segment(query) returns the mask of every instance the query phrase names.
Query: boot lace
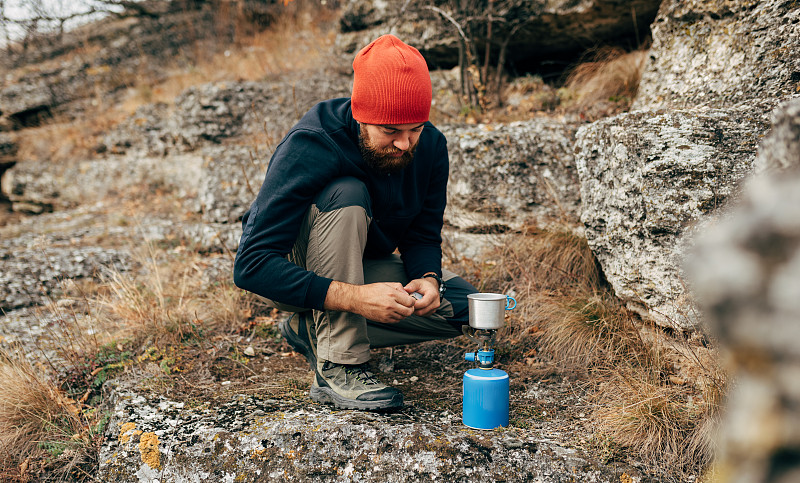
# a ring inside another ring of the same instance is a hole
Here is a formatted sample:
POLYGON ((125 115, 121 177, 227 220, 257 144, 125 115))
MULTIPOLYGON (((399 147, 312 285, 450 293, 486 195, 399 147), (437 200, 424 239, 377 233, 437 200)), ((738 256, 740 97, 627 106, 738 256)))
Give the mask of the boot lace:
POLYGON ((373 373, 368 369, 367 362, 362 364, 353 366, 345 366, 346 373, 352 375, 359 381, 367 385, 374 385, 379 384, 379 381, 375 378, 373 373))
POLYGON ((345 385, 347 382, 347 376, 349 375, 354 377, 358 381, 366 385, 376 385, 380 382, 375 378, 373 373, 369 370, 368 363, 364 363, 356 365, 335 364, 327 360, 322 370, 326 370, 339 365, 343 367, 345 372, 345 385))

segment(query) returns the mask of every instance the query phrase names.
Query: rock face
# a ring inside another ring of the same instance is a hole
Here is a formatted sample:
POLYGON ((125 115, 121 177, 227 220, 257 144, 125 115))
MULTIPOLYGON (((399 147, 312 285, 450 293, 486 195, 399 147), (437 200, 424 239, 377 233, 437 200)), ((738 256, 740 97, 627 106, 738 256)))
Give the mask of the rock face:
POLYGON ((769 98, 784 99, 798 92, 800 85, 800 58, 796 54, 800 49, 800 9, 795 2, 780 0, 665 0, 652 27, 653 41, 650 57, 632 109, 684 108, 696 106, 723 107, 733 106, 744 101, 769 98))
POLYGON ((451 164, 448 192, 448 222, 470 233, 503 232, 517 228, 525 222, 544 225, 549 221, 560 219, 576 220, 579 212, 580 194, 572 147, 576 126, 558 121, 539 119, 492 127, 480 126, 446 126, 442 129, 447 138, 451 164))
POLYGON ((505 434, 467 430, 460 424, 460 417, 447 410, 438 414, 412 415, 413 409, 385 415, 351 411, 335 411, 316 405, 291 406, 285 401, 238 395, 221 405, 202 404, 194 407, 161 398, 150 399, 123 386, 115 389, 113 396, 113 417, 109 427, 113 428, 101 452, 99 478, 104 481, 149 482, 154 480, 176 482, 225 481, 344 481, 382 482, 431 481, 536 481, 555 483, 567 480, 599 483, 621 481, 613 469, 595 465, 575 451, 545 440, 519 438, 513 431, 505 434))
POLYGON ((762 145, 757 162, 778 168, 750 180, 741 201, 701 238, 687 266, 695 292, 708 317, 708 325, 730 355, 732 376, 736 382, 728 401, 727 419, 723 422, 721 474, 728 475, 731 483, 790 482, 800 479, 800 393, 797 382, 800 370, 800 202, 800 98, 781 107, 774 117, 775 129, 762 145))
POLYGON ((277 144, 288 129, 310 108, 322 99, 349 96, 352 77, 329 72, 312 72, 302 79, 283 79, 270 82, 234 82, 206 84, 189 88, 178 96, 172 109, 163 104, 145 105, 124 123, 106 136, 103 144, 105 149, 113 153, 131 152, 162 156, 173 153, 193 151, 203 146, 219 144, 230 138, 247 137, 250 145, 269 151, 277 144))
MULTIPOLYGON (((558 0, 545 2, 516 2, 516 7, 510 8, 500 1, 495 2, 494 14, 505 20, 492 23, 494 42, 498 43, 508 35, 507 25, 524 24, 509 41, 507 55, 510 62, 527 62, 556 58, 573 58, 582 53, 590 46, 613 43, 635 44, 637 38, 643 40, 647 37, 648 27, 659 7, 660 0, 637 0, 631 1, 609 0, 558 0)), ((351 0, 346 6, 341 22, 341 33, 337 38, 337 50, 350 58, 362 47, 378 36, 387 33, 394 34, 418 48, 431 65, 446 67, 458 64, 459 39, 455 27, 440 14, 426 8, 432 5, 453 16, 458 17, 453 9, 454 2, 439 1, 431 2, 413 1, 402 4, 377 0, 351 0)), ((472 33, 485 32, 485 22, 472 22, 471 29, 472 33)), ((485 43, 485 34, 479 33, 475 39, 482 50, 485 43)), ((475 16, 474 9, 469 14, 475 16)), ((460 27, 467 29, 466 23, 460 27)))
POLYGON ((689 328, 697 325, 696 312, 684 285, 680 266, 684 249, 699 222, 719 208, 735 193, 737 184, 751 171, 759 138, 769 127, 768 121, 753 116, 753 109, 740 108, 723 110, 686 110, 657 113, 642 111, 624 114, 596 122, 579 130, 577 137, 577 163, 581 184, 582 216, 589 242, 615 292, 631 308, 665 326, 677 328, 689 328))
POLYGON ((776 0, 750 1, 691 1, 665 0, 653 25, 653 48, 633 106, 639 110, 601 121, 579 131, 576 158, 581 177, 582 217, 590 243, 615 291, 632 307, 660 324, 686 329, 696 326, 696 310, 682 275, 681 259, 692 237, 729 197, 737 195, 739 182, 753 171, 758 140, 769 131, 768 112, 795 92, 800 80, 798 56, 780 53, 800 42, 800 5, 776 0), (666 112, 664 108, 680 110, 666 112))

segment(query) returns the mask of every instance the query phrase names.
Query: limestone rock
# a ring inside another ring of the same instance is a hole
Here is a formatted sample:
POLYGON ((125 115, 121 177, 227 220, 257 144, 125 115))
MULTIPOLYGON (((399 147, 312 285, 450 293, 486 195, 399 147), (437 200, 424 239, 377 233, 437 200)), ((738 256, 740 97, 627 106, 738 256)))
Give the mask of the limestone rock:
POLYGON ((0 259, 4 268, 0 273, 0 312, 33 305, 45 305, 52 296, 57 296, 62 290, 62 284, 69 279, 86 279, 97 277, 104 268, 115 266, 122 268, 126 265, 127 256, 117 250, 97 247, 33 247, 27 248, 0 249, 0 259))
POLYGON ((694 106, 729 107, 748 100, 773 98, 785 99, 800 89, 800 13, 800 4, 781 0, 665 0, 652 27, 653 41, 648 62, 632 109, 686 108, 694 106))
POLYGON ((544 225, 553 220, 577 220, 580 203, 579 183, 572 150, 576 125, 547 119, 534 120, 494 126, 482 125, 477 126, 453 125, 444 126, 442 130, 448 140, 448 150, 450 157, 450 175, 448 189, 448 207, 446 218, 449 224, 467 233, 501 233, 518 228, 525 222, 544 225))
MULTIPOLYGON (((800 6, 777 0, 751 0, 740 2, 730 0, 694 1, 666 0, 653 26, 653 45, 634 105, 634 112, 598 122, 579 131, 577 147, 584 221, 587 237, 617 294, 636 310, 662 324, 684 328, 697 326, 697 314, 681 270, 683 254, 694 233, 702 231, 705 223, 718 214, 725 201, 737 193, 739 182, 752 172, 758 139, 768 131, 766 117, 783 98, 791 97, 800 84, 798 56, 790 54, 800 42, 800 6)), ((778 163, 765 157, 762 169, 778 163)), ((783 137, 791 137, 794 131, 786 131, 783 137)))
POLYGON ((356 411, 334 411, 318 405, 299 406, 290 402, 234 394, 228 403, 191 405, 162 398, 154 398, 129 389, 122 384, 112 392, 113 414, 100 456, 99 479, 104 481, 133 482, 169 481, 173 482, 290 480, 388 482, 423 481, 537 481, 552 483, 564 481, 565 475, 578 481, 599 483, 619 481, 619 475, 612 469, 595 464, 576 451, 545 440, 533 439, 529 435, 517 440, 512 433, 466 430, 457 414, 450 412, 415 414, 413 408, 392 414, 375 414, 356 411), (143 435, 151 442, 158 441, 156 454, 140 452, 143 435))
POLYGON ((191 151, 210 144, 218 144, 238 136, 247 136, 255 147, 270 151, 280 140, 285 133, 310 108, 321 99, 350 96, 350 77, 339 74, 325 73, 311 73, 304 79, 287 79, 271 82, 238 82, 206 84, 189 88, 177 97, 174 110, 163 104, 145 105, 123 124, 107 135, 104 141, 105 148, 112 153, 124 153, 130 151, 162 156, 169 153, 191 151))
POLYGON ((245 146, 233 146, 229 148, 223 147, 211 147, 203 149, 204 158, 198 191, 198 202, 205 221, 222 223, 239 222, 259 191, 268 163, 265 153, 259 153, 245 146))
POLYGON ((697 323, 696 311, 685 286, 681 265, 686 243, 705 219, 735 195, 738 183, 751 172, 758 142, 770 125, 761 114, 762 104, 727 109, 681 110, 656 113, 645 111, 628 113, 596 122, 579 130, 576 143, 578 172, 581 183, 582 217, 587 238, 616 294, 631 308, 663 325, 676 328, 693 328, 697 323))
POLYGON ((700 238, 686 267, 691 276, 694 291, 707 316, 708 325, 727 353, 734 386, 729 398, 726 419, 723 423, 721 471, 731 483, 790 482, 800 478, 800 412, 800 393, 797 382, 800 375, 800 219, 800 144, 798 112, 800 105, 799 98, 783 106, 776 115, 773 133, 762 144, 758 158, 776 166, 792 166, 760 175, 749 181, 740 202, 700 238))

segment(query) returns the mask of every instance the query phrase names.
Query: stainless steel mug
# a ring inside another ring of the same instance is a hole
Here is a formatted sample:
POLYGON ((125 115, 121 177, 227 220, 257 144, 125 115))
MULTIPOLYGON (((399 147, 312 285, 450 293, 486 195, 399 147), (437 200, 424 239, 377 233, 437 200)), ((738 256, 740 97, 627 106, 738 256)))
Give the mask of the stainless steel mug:
POLYGON ((468 295, 469 317, 469 325, 474 328, 488 330, 501 328, 504 323, 504 314, 506 310, 513 310, 516 306, 516 300, 512 297, 504 294, 492 293, 475 293, 468 295))

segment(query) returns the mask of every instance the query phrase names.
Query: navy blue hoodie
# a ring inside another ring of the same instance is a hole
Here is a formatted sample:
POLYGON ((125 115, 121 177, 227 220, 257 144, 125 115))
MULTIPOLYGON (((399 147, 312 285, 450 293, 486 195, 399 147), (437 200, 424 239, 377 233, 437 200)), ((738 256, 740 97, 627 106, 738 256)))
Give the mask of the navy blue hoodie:
POLYGON ((316 194, 334 179, 345 176, 351 176, 365 182, 372 200, 372 217, 364 257, 371 258, 386 256, 398 248, 410 280, 432 271, 441 275, 441 239, 449 166, 445 137, 430 122, 426 123, 421 133, 412 163, 399 173, 381 174, 370 168, 361 157, 358 144, 359 126, 352 116, 349 97, 321 102, 311 109, 289 132, 277 147, 271 159, 259 194, 243 218, 243 231, 234 266, 234 282, 239 287, 280 303, 307 308, 322 309, 331 279, 321 277, 290 262, 286 257, 294 245, 304 216, 316 194))

